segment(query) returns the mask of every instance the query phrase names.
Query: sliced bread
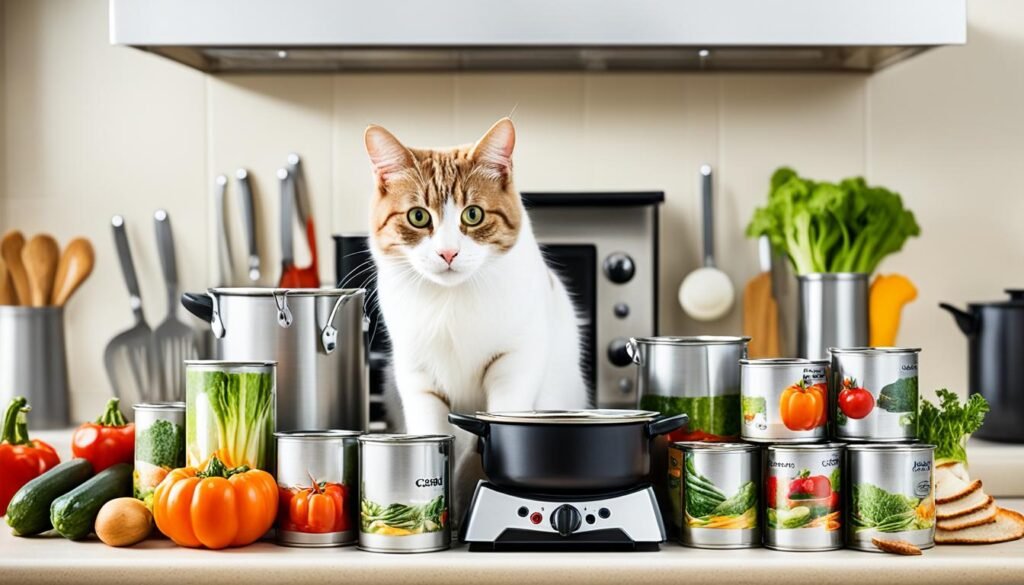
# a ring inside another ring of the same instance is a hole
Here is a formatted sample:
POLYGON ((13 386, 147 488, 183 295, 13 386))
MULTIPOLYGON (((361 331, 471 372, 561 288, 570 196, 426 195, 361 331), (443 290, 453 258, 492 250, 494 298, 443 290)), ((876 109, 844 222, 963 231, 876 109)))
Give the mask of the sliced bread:
POLYGON ((981 480, 975 480, 968 483, 954 476, 950 476, 950 478, 937 483, 935 497, 936 504, 944 504, 960 500, 968 497, 972 494, 981 490, 982 486, 981 480))
POLYGON ((978 526, 952 531, 940 529, 936 529, 935 541, 940 544, 986 544, 1011 541, 1024 537, 1024 516, 1013 510, 999 508, 996 515, 996 521, 978 526))
POLYGON ((943 520, 957 518, 968 515, 983 509, 992 503, 993 499, 982 490, 978 489, 966 496, 954 501, 936 505, 936 519, 943 520))
POLYGON ((998 509, 993 499, 989 498, 989 504, 977 511, 966 514, 955 518, 938 520, 936 526, 938 529, 950 531, 960 530, 985 524, 996 522, 996 518, 998 509))
POLYGON ((970 482, 970 478, 967 470, 963 463, 955 462, 947 462, 939 465, 936 468, 935 478, 937 482, 941 481, 950 475, 960 479, 966 482, 970 482))

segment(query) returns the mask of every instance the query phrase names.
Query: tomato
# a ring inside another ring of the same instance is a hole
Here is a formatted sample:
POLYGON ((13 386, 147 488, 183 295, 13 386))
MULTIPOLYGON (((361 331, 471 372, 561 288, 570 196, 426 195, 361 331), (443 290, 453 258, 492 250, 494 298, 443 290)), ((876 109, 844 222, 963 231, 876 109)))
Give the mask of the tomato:
POLYGON ((848 378, 843 380, 843 387, 838 396, 838 405, 841 411, 848 417, 852 419, 863 419, 872 411, 875 405, 875 398, 869 391, 864 388, 856 386, 856 381, 848 378))
POLYGON ((789 486, 788 497, 803 496, 816 499, 829 497, 832 493, 831 484, 828 478, 822 475, 812 476, 807 475, 809 471, 804 470, 801 474, 791 481, 789 486))
POLYGON ((766 483, 766 494, 767 504, 769 508, 776 508, 778 487, 777 476, 768 476, 766 483))
POLYGON ((347 488, 342 484, 312 481, 311 487, 279 488, 280 508, 279 528, 284 530, 311 533, 343 532, 350 529, 349 517, 346 510, 348 499, 347 488))

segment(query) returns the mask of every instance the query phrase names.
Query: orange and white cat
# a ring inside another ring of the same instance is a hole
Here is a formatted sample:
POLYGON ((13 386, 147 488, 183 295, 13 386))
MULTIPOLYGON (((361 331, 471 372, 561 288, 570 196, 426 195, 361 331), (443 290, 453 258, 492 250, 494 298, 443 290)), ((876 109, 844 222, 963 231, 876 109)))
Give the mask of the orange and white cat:
POLYGON ((390 336, 394 374, 408 433, 456 433, 456 509, 475 481, 479 467, 474 437, 447 423, 448 412, 501 411, 586 408, 588 391, 581 370, 580 334, 577 315, 562 281, 546 266, 512 177, 512 155, 515 142, 514 124, 507 117, 494 124, 476 144, 444 149, 408 148, 381 126, 369 126, 364 141, 376 175, 376 191, 371 205, 370 248, 377 268, 379 304, 390 336))

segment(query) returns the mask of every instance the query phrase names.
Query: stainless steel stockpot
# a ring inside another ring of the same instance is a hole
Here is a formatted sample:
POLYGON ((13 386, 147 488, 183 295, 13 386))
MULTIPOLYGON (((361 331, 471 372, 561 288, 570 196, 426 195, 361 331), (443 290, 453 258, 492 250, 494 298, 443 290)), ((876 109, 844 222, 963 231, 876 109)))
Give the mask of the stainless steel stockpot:
POLYGON ((214 356, 223 360, 272 360, 278 363, 277 377, 278 391, 277 430, 284 431, 304 429, 340 429, 367 430, 369 417, 368 372, 363 305, 365 289, 214 288, 204 294, 184 293, 182 303, 189 311, 210 323, 215 338, 214 356))

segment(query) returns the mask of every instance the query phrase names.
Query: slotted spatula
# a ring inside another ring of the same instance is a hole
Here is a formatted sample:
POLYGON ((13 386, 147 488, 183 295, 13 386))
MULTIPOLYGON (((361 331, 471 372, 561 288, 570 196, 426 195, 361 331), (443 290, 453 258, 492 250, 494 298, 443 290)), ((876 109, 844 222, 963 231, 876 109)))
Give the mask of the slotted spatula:
POLYGON ((167 291, 168 312, 164 320, 154 331, 154 341, 162 375, 157 385, 159 400, 164 401, 184 401, 184 360, 198 358, 197 336, 195 331, 177 318, 176 313, 179 300, 178 280, 174 244, 169 215, 162 209, 154 213, 154 222, 159 255, 167 291))
POLYGON ((151 390, 159 376, 159 366, 153 341, 153 332, 146 322, 142 308, 140 291, 125 228, 124 217, 117 215, 112 218, 112 222, 115 244, 130 298, 130 303, 136 323, 130 328, 114 337, 108 344, 104 353, 104 363, 110 383, 115 394, 127 406, 148 400, 156 400, 151 390))

